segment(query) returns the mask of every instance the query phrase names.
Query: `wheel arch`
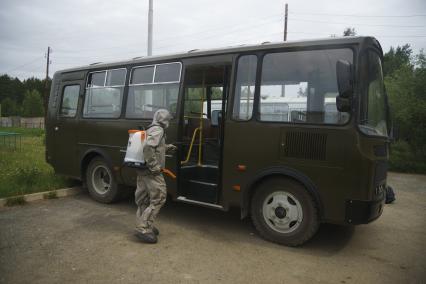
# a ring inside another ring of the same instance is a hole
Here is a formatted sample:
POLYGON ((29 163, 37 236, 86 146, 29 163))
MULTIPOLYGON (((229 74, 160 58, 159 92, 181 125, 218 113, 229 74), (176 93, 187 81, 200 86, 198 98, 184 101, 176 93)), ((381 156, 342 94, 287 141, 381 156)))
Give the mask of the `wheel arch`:
POLYGON ((85 151, 80 160, 80 173, 82 181, 85 182, 86 180, 86 171, 89 164, 95 157, 100 157, 104 159, 108 166, 112 169, 112 161, 108 155, 101 149, 96 148, 92 148, 85 151))
POLYGON ((321 220, 323 216, 323 204, 319 193, 315 185, 309 177, 302 173, 294 169, 286 167, 272 167, 270 168, 264 169, 252 178, 242 192, 241 209, 241 218, 246 218, 250 210, 250 201, 257 187, 263 182, 268 179, 278 177, 290 178, 298 182, 303 185, 306 190, 311 194, 318 206, 319 214, 321 220))

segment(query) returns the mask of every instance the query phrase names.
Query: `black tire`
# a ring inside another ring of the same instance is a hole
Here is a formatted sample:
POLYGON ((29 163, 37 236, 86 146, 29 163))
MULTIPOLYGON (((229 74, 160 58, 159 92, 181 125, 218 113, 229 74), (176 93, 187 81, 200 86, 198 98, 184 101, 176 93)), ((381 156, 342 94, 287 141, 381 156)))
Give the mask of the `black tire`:
POLYGON ((263 238, 270 241, 288 246, 298 246, 303 244, 309 240, 317 231, 320 223, 317 205, 313 198, 308 192, 303 185, 293 180, 285 178, 271 178, 261 183, 256 189, 251 201, 251 215, 254 226, 263 238))
POLYGON ((95 157, 95 158, 91 160, 87 168, 86 173, 86 182, 89 194, 95 200, 101 203, 111 203, 115 202, 119 200, 121 196, 121 192, 113 174, 110 168, 103 158, 99 157, 95 157))

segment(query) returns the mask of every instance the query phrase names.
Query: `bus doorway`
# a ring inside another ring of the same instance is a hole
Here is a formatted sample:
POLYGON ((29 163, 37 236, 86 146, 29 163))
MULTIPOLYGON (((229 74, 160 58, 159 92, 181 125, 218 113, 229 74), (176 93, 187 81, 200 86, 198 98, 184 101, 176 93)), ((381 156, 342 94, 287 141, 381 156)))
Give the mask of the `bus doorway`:
POLYGON ((181 130, 179 136, 179 156, 178 165, 179 169, 178 192, 178 200, 191 203, 203 204, 207 206, 220 207, 220 187, 224 121, 226 106, 226 101, 229 88, 230 65, 199 65, 186 67, 183 90, 182 117, 181 130))

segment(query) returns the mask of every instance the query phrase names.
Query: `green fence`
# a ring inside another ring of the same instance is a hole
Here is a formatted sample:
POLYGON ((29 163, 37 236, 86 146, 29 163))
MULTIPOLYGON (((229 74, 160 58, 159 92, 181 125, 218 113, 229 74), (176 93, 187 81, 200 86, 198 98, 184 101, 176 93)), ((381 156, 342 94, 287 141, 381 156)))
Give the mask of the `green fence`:
POLYGON ((19 133, 10 132, 6 132, 0 131, 0 147, 9 148, 13 150, 19 150, 20 152, 22 145, 22 135, 19 133))

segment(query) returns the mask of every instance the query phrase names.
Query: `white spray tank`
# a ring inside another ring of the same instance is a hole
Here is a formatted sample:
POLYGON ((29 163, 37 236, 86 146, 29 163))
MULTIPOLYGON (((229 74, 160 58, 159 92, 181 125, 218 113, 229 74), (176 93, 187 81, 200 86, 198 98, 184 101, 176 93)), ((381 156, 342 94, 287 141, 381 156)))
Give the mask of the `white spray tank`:
POLYGON ((146 168, 146 165, 143 153, 143 151, 146 141, 146 131, 140 130, 128 130, 129 138, 125 157, 124 161, 124 165, 129 167, 136 168, 146 168))

